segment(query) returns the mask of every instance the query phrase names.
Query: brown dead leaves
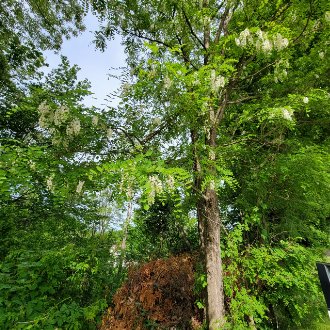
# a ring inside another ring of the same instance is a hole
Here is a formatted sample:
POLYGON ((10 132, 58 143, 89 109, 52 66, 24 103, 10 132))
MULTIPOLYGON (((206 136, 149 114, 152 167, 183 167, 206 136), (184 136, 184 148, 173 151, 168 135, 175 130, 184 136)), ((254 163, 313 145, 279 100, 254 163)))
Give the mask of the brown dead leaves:
POLYGON ((130 270, 128 279, 116 293, 113 300, 114 308, 109 308, 102 321, 101 330, 117 329, 122 330, 155 328, 166 329, 179 327, 182 329, 187 329, 191 328, 191 322, 194 312, 194 303, 193 290, 194 282, 193 263, 191 257, 185 255, 183 256, 171 257, 165 260, 161 259, 152 261, 137 268, 130 270))

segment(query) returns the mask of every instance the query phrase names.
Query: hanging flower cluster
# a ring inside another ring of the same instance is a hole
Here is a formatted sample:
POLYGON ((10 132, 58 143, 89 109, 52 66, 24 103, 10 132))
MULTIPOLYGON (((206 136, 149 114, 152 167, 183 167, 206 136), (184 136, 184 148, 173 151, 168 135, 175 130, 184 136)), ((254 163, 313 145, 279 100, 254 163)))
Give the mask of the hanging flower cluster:
POLYGON ((235 38, 235 42, 237 46, 244 48, 250 45, 255 46, 257 51, 265 54, 270 53, 273 49, 279 51, 285 49, 289 44, 289 40, 283 37, 280 33, 276 33, 276 34, 272 36, 268 36, 266 32, 261 31, 260 29, 253 33, 247 28, 241 32, 238 38, 235 38))
POLYGON ((167 90, 172 86, 172 81, 167 75, 164 79, 164 89, 167 90))
MULTIPOLYGON (((64 105, 58 107, 55 111, 48 106, 46 102, 42 102, 38 107, 39 117, 39 124, 41 128, 47 129, 52 136, 52 141, 53 145, 58 146, 63 145, 61 146, 67 147, 68 143, 67 139, 63 138, 62 134, 59 130, 59 126, 60 127, 66 126, 66 135, 70 138, 79 135, 81 128, 81 124, 79 118, 74 118, 70 120, 70 113, 69 108, 64 105)), ((98 117, 94 116, 92 120, 93 125, 97 125, 98 121, 98 117)))
POLYGON ((223 88, 225 85, 225 78, 222 76, 221 75, 217 76, 215 70, 211 70, 210 81, 210 86, 211 90, 215 93, 218 93, 222 87, 223 88))
POLYGON ((168 176, 166 180, 166 184, 167 188, 171 191, 172 189, 173 191, 175 186, 173 185, 175 184, 174 177, 170 175, 171 176, 168 176))
POLYGON ((98 116, 94 115, 92 118, 92 124, 95 128, 97 125, 99 120, 98 116))
POLYGON ((268 109, 270 110, 269 117, 267 118, 271 119, 274 118, 283 119, 287 121, 293 122, 294 117, 293 113, 294 111, 291 107, 287 106, 285 107, 281 107, 268 109))
POLYGON ((61 106, 55 111, 54 116, 54 123, 56 126, 60 126, 61 124, 66 122, 67 118, 68 118, 69 110, 68 108, 64 106, 61 106))
POLYGON ((55 176, 52 175, 48 177, 47 176, 46 183, 47 188, 49 191, 53 191, 54 189, 53 177, 55 176))
POLYGON ((165 181, 163 182, 165 183, 162 182, 158 175, 153 175, 148 178, 148 184, 150 188, 147 199, 149 205, 153 204, 155 200, 155 196, 161 193, 165 190, 164 189, 170 192, 174 190, 175 188, 175 180, 173 176, 171 175, 167 176, 165 181))
POLYGON ((150 176, 148 182, 149 180, 150 190, 148 196, 148 204, 150 205, 154 203, 155 197, 157 193, 161 193, 163 190, 163 186, 161 181, 157 175, 152 175, 154 176, 150 176))
POLYGON ((66 129, 66 132, 68 136, 75 136, 79 134, 81 128, 80 121, 79 119, 75 118, 69 124, 66 129))
POLYGON ((288 60, 281 60, 275 64, 274 71, 274 79, 275 83, 282 82, 286 79, 287 75, 287 69, 289 68, 289 64, 288 60))
POLYGON ((52 123, 53 121, 53 113, 49 107, 46 103, 47 102, 43 102, 39 105, 38 109, 39 115, 39 124, 41 128, 47 128, 49 127, 49 123, 52 123))
POLYGON ((81 193, 83 188, 84 182, 84 181, 79 180, 78 184, 76 188, 76 191, 79 195, 81 193))

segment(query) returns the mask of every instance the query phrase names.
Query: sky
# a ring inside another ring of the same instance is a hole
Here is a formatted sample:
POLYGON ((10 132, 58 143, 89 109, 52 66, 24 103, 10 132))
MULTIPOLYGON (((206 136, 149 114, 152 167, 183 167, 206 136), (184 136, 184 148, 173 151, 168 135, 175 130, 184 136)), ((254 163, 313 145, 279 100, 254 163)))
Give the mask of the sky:
POLYGON ((81 68, 77 79, 82 80, 86 78, 91 82, 91 89, 93 95, 86 97, 84 101, 86 106, 92 106, 101 107, 105 104, 104 100, 109 93, 114 91, 120 86, 120 82, 113 78, 108 77, 109 73, 115 74, 114 70, 110 71, 111 67, 117 68, 125 66, 125 57, 124 48, 121 44, 121 40, 119 36, 112 41, 109 41, 107 49, 103 52, 96 50, 92 42, 94 37, 93 32, 97 29, 98 25, 97 18, 89 14, 86 18, 85 24, 87 29, 77 37, 73 37, 68 40, 64 40, 61 51, 58 55, 52 51, 45 51, 44 54, 49 67, 44 69, 45 74, 49 72, 60 64, 60 55, 67 56, 71 64, 76 64, 81 68))

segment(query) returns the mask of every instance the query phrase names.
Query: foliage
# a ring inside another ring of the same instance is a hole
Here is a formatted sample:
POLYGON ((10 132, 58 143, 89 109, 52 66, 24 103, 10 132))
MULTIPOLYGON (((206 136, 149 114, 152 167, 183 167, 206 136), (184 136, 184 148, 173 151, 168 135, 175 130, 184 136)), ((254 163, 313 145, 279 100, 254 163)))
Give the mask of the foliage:
POLYGON ((322 257, 322 250, 316 249, 309 249, 293 241, 281 241, 274 245, 270 246, 244 245, 244 237, 249 231, 248 226, 239 225, 226 237, 225 274, 225 289, 227 300, 227 307, 230 311, 229 328, 242 329, 255 324, 257 328, 284 328, 288 329, 295 328, 309 328, 314 318, 321 318, 324 312, 324 307, 322 303, 322 295, 319 289, 318 279, 314 263, 322 257), (314 306, 311 310, 309 306, 314 306))
POLYGON ((204 233, 215 223, 219 225, 213 233, 219 234, 220 221, 210 215, 221 211, 221 241, 227 329, 312 329, 326 315, 315 270, 315 260, 321 260, 328 243, 330 205, 329 146, 329 4, 326 0, 314 1, 171 1, 70 1, 66 3, 37 0, 33 1, 5 1, 0 4, 0 313, 0 327, 6 329, 96 328, 102 312, 122 282, 130 265, 146 260, 150 262, 131 270, 129 278, 117 293, 103 323, 104 327, 130 328, 134 325, 149 328, 176 326, 193 327, 191 316, 200 325, 207 302, 205 294, 211 283, 206 265, 209 251, 218 251, 219 243, 210 245, 213 237, 204 233), (78 68, 63 57, 61 65, 44 78, 40 70, 44 62, 42 50, 59 49, 63 36, 67 38, 83 30, 83 18, 90 9, 103 25, 96 33, 95 45, 103 50, 108 39, 120 32, 128 55, 128 67, 120 78, 124 82, 118 93, 122 103, 104 110, 84 107, 83 98, 90 93, 90 82, 77 80, 78 68), (189 256, 149 261, 200 249, 203 262, 194 270, 189 256), (214 203, 210 213, 210 195, 214 203))
POLYGON ((0 274, 1 280, 0 320, 1 328, 6 329, 54 329, 54 327, 72 329, 95 328, 101 312, 107 305, 109 296, 116 290, 116 274, 114 264, 114 257, 105 254, 105 247, 112 241, 104 237, 93 237, 84 239, 80 247, 73 244, 62 245, 60 249, 34 250, 27 249, 12 251, 1 264, 0 274))

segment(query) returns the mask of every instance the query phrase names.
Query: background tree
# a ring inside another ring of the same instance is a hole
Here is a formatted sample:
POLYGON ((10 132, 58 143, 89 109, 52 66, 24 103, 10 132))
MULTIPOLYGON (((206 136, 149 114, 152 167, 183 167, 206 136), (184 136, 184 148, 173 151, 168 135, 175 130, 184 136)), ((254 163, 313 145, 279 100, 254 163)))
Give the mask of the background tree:
MULTIPOLYGON (((270 138, 273 144, 284 138, 295 121, 294 116, 299 98, 304 104, 312 90, 310 84, 302 83, 304 87, 294 90, 281 83, 288 78, 294 84, 296 72, 294 65, 310 57, 324 59, 324 49, 329 21, 326 2, 292 2, 280 1, 275 3, 268 1, 257 2, 227 1, 222 2, 205 0, 201 2, 172 1, 154 2, 137 1, 133 2, 102 3, 102 10, 95 8, 107 24, 98 34, 100 44, 117 32, 123 35, 131 66, 137 81, 131 89, 131 97, 149 106, 153 114, 160 118, 159 132, 169 146, 173 140, 184 153, 192 169, 194 185, 191 193, 195 195, 195 207, 199 224, 201 244, 204 252, 208 286, 208 317, 211 329, 216 329, 218 322, 224 324, 224 306, 223 281, 220 252, 220 216, 218 199, 221 183, 232 184, 230 165, 235 159, 223 157, 224 146, 251 140, 242 131, 242 139, 236 142, 226 130, 225 122, 235 123, 233 116, 258 118, 257 139, 270 138)), ((319 91, 317 96, 328 102, 327 92, 319 91)), ((320 69, 315 67, 314 74, 320 69)), ((238 132, 234 130, 234 138, 238 132)))

